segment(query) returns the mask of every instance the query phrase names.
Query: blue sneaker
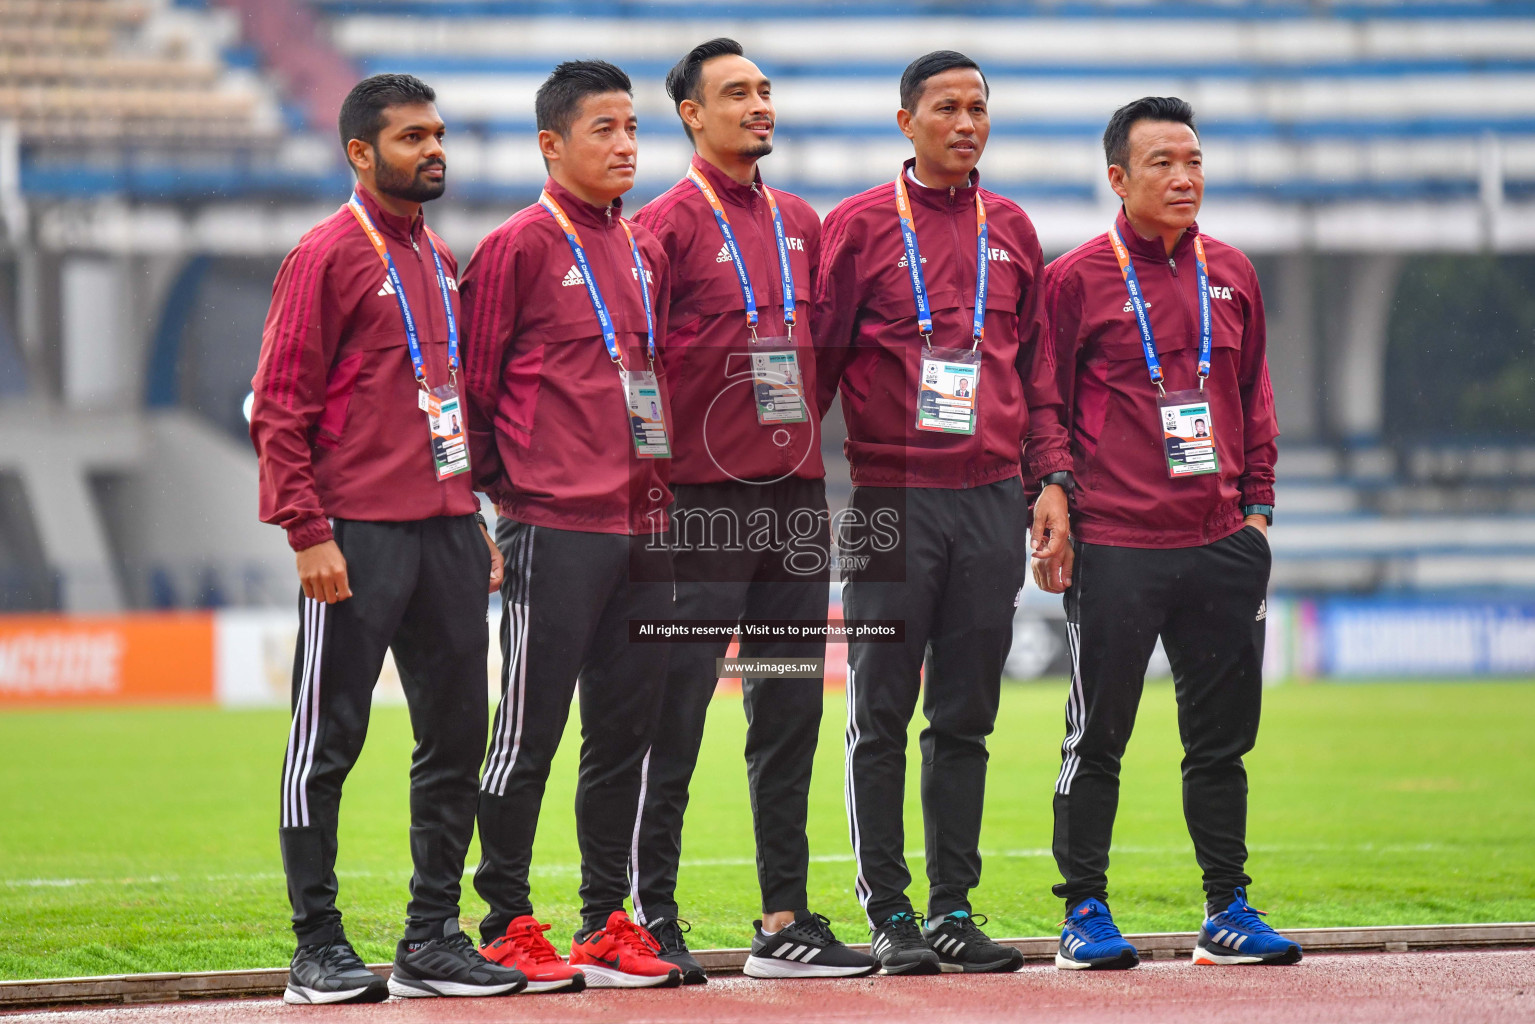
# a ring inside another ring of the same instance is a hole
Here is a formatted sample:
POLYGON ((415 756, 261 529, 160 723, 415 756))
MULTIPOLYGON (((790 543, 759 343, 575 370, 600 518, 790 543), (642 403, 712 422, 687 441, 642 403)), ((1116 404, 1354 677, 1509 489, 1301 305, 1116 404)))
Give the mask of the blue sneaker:
POLYGON ((1194 965, 1293 964, 1302 960, 1301 946, 1281 935, 1259 918, 1264 912, 1256 910, 1247 902, 1244 889, 1238 887, 1235 891, 1235 898, 1227 909, 1204 921, 1192 959, 1194 965))
POLYGON ((1063 930, 1055 961, 1057 968, 1067 970, 1106 969, 1127 969, 1136 967, 1140 961, 1135 946, 1123 937, 1114 922, 1106 904, 1097 899, 1088 899, 1077 905, 1063 923, 1063 930))

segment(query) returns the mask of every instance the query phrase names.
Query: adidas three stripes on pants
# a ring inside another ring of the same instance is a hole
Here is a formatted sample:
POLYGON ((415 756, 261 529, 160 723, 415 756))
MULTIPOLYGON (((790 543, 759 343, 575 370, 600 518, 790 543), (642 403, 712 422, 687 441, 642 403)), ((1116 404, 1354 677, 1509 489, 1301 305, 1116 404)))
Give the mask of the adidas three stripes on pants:
POLYGON ((1184 814, 1208 899, 1226 906, 1235 887, 1245 887, 1247 782, 1242 758, 1256 742, 1261 706, 1265 599, 1271 563, 1268 541, 1255 527, 1246 527, 1210 545, 1173 549, 1129 548, 1077 542, 1072 584, 1064 596, 1073 666, 1060 771, 1054 795, 1054 855, 1064 881, 1052 889, 1070 905, 1088 898, 1106 899, 1110 845, 1118 801, 1120 762, 1134 725, 1148 663, 1160 635, 1174 675, 1180 737, 1185 751, 1181 766, 1184 814))
POLYGON ((462 867, 474 826, 479 763, 484 749, 486 724, 487 585, 491 558, 480 528, 472 515, 407 522, 333 521, 334 537, 346 560, 352 598, 330 605, 300 596, 301 628, 293 672, 293 714, 282 777, 280 842, 298 944, 325 943, 344 935, 336 898, 337 823, 343 783, 364 746, 373 692, 386 651, 392 651, 408 704, 416 742, 410 769, 410 846, 414 867, 407 910, 406 938, 414 940, 441 934, 443 921, 458 919, 462 867))
POLYGON ((505 559, 500 640, 503 654, 502 697, 496 713, 480 786, 478 820, 482 857, 474 877, 475 889, 490 907, 480 927, 485 942, 503 934, 512 919, 533 913, 528 880, 534 837, 551 763, 565 729, 578 678, 582 737, 576 799, 576 834, 581 856, 581 893, 584 928, 600 928, 629 892, 628 867, 636 815, 644 783, 644 758, 655 728, 669 648, 666 643, 630 642, 630 620, 671 620, 673 605, 671 561, 663 540, 533 526, 503 517, 497 522, 496 539, 505 559))

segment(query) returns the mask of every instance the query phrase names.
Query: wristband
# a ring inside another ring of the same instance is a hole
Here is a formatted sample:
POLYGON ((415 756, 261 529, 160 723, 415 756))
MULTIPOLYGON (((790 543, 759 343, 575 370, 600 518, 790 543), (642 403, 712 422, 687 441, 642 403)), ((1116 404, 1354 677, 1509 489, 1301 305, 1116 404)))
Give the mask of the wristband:
POLYGON ((474 519, 481 528, 488 530, 488 525, 486 520, 482 513, 477 511, 472 514, 474 519))
POLYGON ((1075 488, 1074 475, 1069 471, 1056 471, 1041 478, 1041 487, 1053 485, 1061 486, 1069 497, 1073 495, 1075 488))
POLYGON ((1266 520, 1268 525, 1272 525, 1274 509, 1272 505, 1262 504, 1251 504, 1242 506, 1242 512, 1244 516, 1257 515, 1263 516, 1266 520))

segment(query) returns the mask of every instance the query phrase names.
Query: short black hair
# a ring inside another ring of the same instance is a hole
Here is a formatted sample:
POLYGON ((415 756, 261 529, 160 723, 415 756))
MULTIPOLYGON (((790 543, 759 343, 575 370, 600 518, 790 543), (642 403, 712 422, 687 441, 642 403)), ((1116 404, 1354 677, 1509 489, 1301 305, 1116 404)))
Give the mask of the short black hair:
POLYGON ((979 65, 972 59, 956 51, 941 50, 931 52, 911 62, 902 74, 900 82, 900 105, 909 112, 915 112, 915 107, 921 96, 926 81, 939 74, 956 69, 974 69, 981 75, 983 86, 989 99, 989 84, 979 65))
POLYGON ((1148 96, 1136 100, 1121 107, 1112 114, 1103 136, 1103 144, 1108 166, 1117 165, 1128 170, 1129 155, 1129 136, 1134 124, 1144 120, 1184 123, 1198 135, 1193 107, 1182 98, 1148 96))
POLYGON ((536 129, 552 131, 563 138, 567 137, 583 99, 591 95, 620 91, 632 95, 632 83, 626 73, 611 63, 600 60, 576 60, 559 63, 540 87, 535 98, 536 129))
POLYGON ((436 102, 435 90, 419 79, 409 74, 383 73, 365 78, 352 88, 342 104, 338 119, 339 134, 344 150, 352 139, 358 139, 376 148, 379 135, 387 121, 385 110, 392 106, 436 102))
MULTIPOLYGON (((718 37, 695 46, 668 72, 665 82, 666 90, 680 114, 680 103, 687 98, 702 103, 700 89, 702 64, 716 57, 730 55, 745 56, 741 43, 726 37, 718 37)), ((690 141, 693 137, 691 129, 684 123, 683 128, 690 141)))

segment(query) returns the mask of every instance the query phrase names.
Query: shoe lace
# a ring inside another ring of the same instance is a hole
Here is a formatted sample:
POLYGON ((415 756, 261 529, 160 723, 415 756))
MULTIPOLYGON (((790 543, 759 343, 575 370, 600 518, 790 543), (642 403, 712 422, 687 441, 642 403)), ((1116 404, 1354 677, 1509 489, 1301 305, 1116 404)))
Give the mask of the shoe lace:
POLYGON ((686 944, 684 934, 691 931, 691 923, 680 918, 663 919, 653 926, 645 926, 647 930, 662 952, 666 953, 686 951, 686 944))
POLYGON ((1087 935, 1089 939, 1095 942, 1123 937, 1110 915, 1106 913, 1094 913, 1084 917, 1077 918, 1069 917, 1061 922, 1062 926, 1075 926, 1087 935))
POLYGON ((534 964, 558 961, 563 960, 552 945, 541 934, 551 929, 552 925, 533 922, 494 940, 490 945, 493 950, 508 944, 512 945, 520 956, 534 964))
POLYGON ((796 920, 790 927, 800 934, 826 944, 837 943, 836 938, 830 927, 830 922, 828 918, 817 913, 812 913, 809 917, 801 920, 796 920))
POLYGON ((975 915, 965 911, 956 911, 945 916, 945 923, 952 922, 968 938, 978 937, 982 939, 987 938, 978 926, 989 923, 989 919, 985 914, 975 915))
POLYGON ((330 968, 343 970, 366 967, 349 942, 343 939, 325 945, 320 952, 319 958, 324 965, 330 968))
POLYGON ((926 944, 921 932, 921 924, 926 920, 922 915, 911 912, 901 912, 891 916, 886 923, 892 937, 892 941, 899 945, 926 944))
POLYGON ((458 931, 440 940, 446 950, 473 963, 480 963, 484 960, 471 938, 465 932, 458 931))
POLYGON ((1228 910, 1222 915, 1228 924, 1247 931, 1257 933, 1273 933, 1274 929, 1265 922, 1261 920, 1261 916, 1266 916, 1266 912, 1256 909, 1242 899, 1239 907, 1235 910, 1228 910))
POLYGON ((654 957, 662 951, 660 945, 648 930, 630 920, 625 919, 616 927, 609 930, 607 934, 625 950, 632 954, 654 957))

